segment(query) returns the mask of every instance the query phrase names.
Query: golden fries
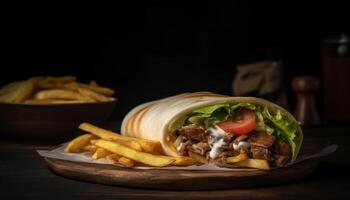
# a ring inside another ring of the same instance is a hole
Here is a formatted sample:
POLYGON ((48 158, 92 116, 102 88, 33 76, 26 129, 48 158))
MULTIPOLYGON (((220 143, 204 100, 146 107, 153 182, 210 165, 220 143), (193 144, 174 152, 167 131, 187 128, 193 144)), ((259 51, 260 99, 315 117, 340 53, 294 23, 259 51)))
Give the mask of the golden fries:
POLYGON ((135 164, 136 163, 132 160, 128 158, 124 157, 120 157, 118 160, 119 163, 127 167, 133 167, 135 164))
POLYGON ((129 137, 118 134, 111 131, 100 128, 88 123, 81 123, 79 127, 80 129, 90 133, 99 137, 103 139, 109 140, 122 141, 134 141, 140 144, 142 148, 145 152, 152 153, 159 153, 161 149, 161 147, 160 142, 136 138, 129 137))
POLYGON ((110 88, 93 85, 90 85, 81 83, 77 83, 79 87, 89 89, 95 92, 105 95, 110 96, 114 94, 114 90, 110 89, 110 88))
POLYGON ((17 81, 19 82, 15 82, 5 85, 6 86, 2 86, 4 87, 0 89, 0 95, 1 95, 12 92, 14 90, 18 88, 21 83, 22 85, 22 81, 17 81))
POLYGON ((72 140, 65 149, 64 151, 67 152, 71 153, 75 153, 79 151, 82 147, 87 145, 88 143, 89 145, 90 140, 96 137, 90 134, 84 134, 86 135, 82 135, 72 140))
POLYGON ((113 153, 102 148, 97 148, 97 149, 92 156, 93 159, 95 160, 106 157, 108 155, 113 153))
POLYGON ((75 82, 77 78, 74 76, 69 76, 55 77, 49 76, 45 79, 49 82, 59 82, 64 83, 75 82))
POLYGON ((239 155, 231 157, 226 158, 226 163, 235 163, 245 160, 249 158, 247 154, 245 153, 240 153, 239 155))
POLYGON ((60 88, 61 90, 62 86, 62 85, 52 82, 49 81, 43 77, 33 77, 35 78, 30 78, 29 81, 33 83, 36 87, 43 89, 55 89, 60 88))
POLYGON ((93 80, 89 83, 89 85, 94 86, 99 86, 97 82, 93 80))
POLYGON ((120 144, 110 141, 100 139, 95 142, 95 145, 122 156, 136 161, 142 163, 146 164, 150 166, 160 167, 167 166, 174 162, 175 160, 176 159, 171 159, 156 155, 148 153, 137 151, 135 150, 120 144))
POLYGON ((43 90, 37 93, 34 97, 36 99, 42 100, 43 99, 60 99, 75 100, 79 100, 89 102, 95 102, 95 100, 90 97, 84 96, 78 93, 72 91, 60 89, 52 89, 48 90, 43 90))
POLYGON ((141 145, 137 142, 132 140, 128 141, 118 140, 120 141, 116 141, 116 142, 128 147, 138 151, 142 151, 143 150, 141 145))
POLYGON ((109 154, 111 155, 107 155, 106 158, 110 163, 114 164, 119 162, 119 158, 122 157, 117 154, 109 154))
POLYGON ((175 158, 175 162, 171 163, 171 165, 178 166, 188 166, 193 165, 198 163, 197 161, 190 157, 168 157, 171 158, 175 158))
POLYGON ((17 82, 9 84, 0 89, 0 102, 13 103, 21 103, 25 101, 31 94, 34 89, 34 84, 28 81, 19 81, 21 82, 17 82))
POLYGON ((70 100, 54 99, 28 99, 24 101, 24 103, 31 104, 73 104, 82 103, 86 103, 86 101, 82 100, 70 100))
POLYGON ((268 170, 270 169, 269 164, 267 160, 257 159, 248 159, 238 162, 234 163, 234 165, 241 167, 246 167, 260 169, 264 170, 268 170))
POLYGON ((65 89, 77 92, 79 87, 77 82, 70 82, 72 83, 67 83, 63 85, 65 89))
POLYGON ((92 91, 103 95, 110 96, 114 94, 114 90, 113 90, 109 88, 99 86, 96 82, 92 82, 92 84, 85 84, 76 82, 72 82, 70 83, 65 85, 65 86, 67 89, 76 91, 80 88, 81 89, 87 89, 92 91), (95 83, 97 84, 94 84, 95 83))
POLYGON ((204 157, 198 154, 191 151, 188 151, 189 157, 199 162, 199 163, 206 164, 208 163, 208 160, 204 157))
POLYGON ((114 101, 117 99, 110 96, 114 94, 114 90, 106 87, 102 87, 98 85, 94 80, 87 84, 76 82, 77 78, 74 76, 68 76, 56 77, 48 76, 46 77, 37 77, 29 78, 28 80, 15 82, 9 84, 0 89, 0 102, 13 103, 38 104, 49 104, 82 103, 103 102, 114 101))
POLYGON ((86 145, 88 146, 83 146, 81 149, 85 151, 88 151, 92 153, 95 153, 98 148, 97 146, 93 145, 86 145))
MULTIPOLYGON (((84 142, 84 146, 81 141, 83 140, 82 136, 75 139, 69 144, 70 148, 66 148, 68 152, 76 151, 77 152, 80 150, 86 151, 93 152, 92 159, 106 158, 108 162, 113 164, 118 163, 126 167, 133 167, 137 163, 146 164, 146 165, 158 167, 171 165, 176 166, 187 166, 199 163, 198 161, 190 157, 174 157, 159 155, 159 148, 152 147, 147 150, 151 150, 151 152, 147 152, 139 142, 143 140, 119 135, 110 131, 97 127, 88 123, 83 123, 78 127, 81 129, 91 133, 95 136, 95 138, 90 138, 84 142), (78 143, 80 144, 74 146, 79 146, 74 149, 71 147, 72 145, 78 143), (96 139, 97 136, 102 139, 96 139)), ((144 143, 151 143, 147 147, 160 145, 159 142, 152 141, 144 139, 144 143)))
POLYGON ((78 91, 80 94, 95 100, 98 101, 103 102, 116 100, 112 97, 108 97, 104 95, 100 94, 89 89, 83 88, 78 88, 78 91))

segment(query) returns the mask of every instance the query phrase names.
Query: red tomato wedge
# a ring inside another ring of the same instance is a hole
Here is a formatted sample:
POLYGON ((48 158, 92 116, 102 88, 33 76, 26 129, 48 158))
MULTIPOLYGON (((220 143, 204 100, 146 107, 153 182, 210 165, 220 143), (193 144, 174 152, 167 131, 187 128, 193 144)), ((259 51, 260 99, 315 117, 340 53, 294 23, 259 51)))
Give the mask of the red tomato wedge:
POLYGON ((218 126, 226 132, 229 133, 237 135, 242 135, 250 133, 255 127, 256 126, 255 115, 253 111, 246 109, 242 109, 239 116, 235 118, 228 118, 226 121, 218 123, 217 126, 218 126))

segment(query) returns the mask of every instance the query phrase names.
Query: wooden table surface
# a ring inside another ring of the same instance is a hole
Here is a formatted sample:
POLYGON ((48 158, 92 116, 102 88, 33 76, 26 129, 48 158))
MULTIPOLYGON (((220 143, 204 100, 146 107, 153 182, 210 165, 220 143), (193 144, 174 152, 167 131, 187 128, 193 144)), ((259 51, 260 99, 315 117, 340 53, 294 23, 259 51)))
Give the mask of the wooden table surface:
POLYGON ((228 190, 196 191, 176 191, 175 188, 168 188, 174 190, 157 190, 137 189, 102 185, 66 179, 55 174, 49 171, 43 159, 37 154, 36 150, 52 148, 54 146, 47 144, 33 144, 1 139, 0 144, 0 199, 48 199, 52 200, 57 199, 72 199, 76 200, 83 199, 179 199, 246 199, 269 199, 267 200, 279 199, 350 199, 350 161, 349 157, 350 153, 350 128, 338 128, 320 128, 308 129, 304 131, 305 140, 310 140, 323 145, 336 143, 339 144, 339 149, 333 155, 323 158, 321 162, 314 172, 305 179, 301 181, 273 186, 253 188, 228 190))

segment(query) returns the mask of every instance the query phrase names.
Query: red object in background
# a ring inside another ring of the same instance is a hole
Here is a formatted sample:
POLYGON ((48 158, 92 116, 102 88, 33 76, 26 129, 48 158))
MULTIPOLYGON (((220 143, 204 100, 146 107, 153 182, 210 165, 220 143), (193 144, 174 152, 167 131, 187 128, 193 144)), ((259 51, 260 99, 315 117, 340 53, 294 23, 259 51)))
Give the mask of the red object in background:
POLYGON ((328 122, 339 124, 343 124, 350 123, 350 115, 349 111, 350 101, 350 65, 349 42, 349 38, 344 34, 338 39, 332 39, 324 41, 323 53, 323 78, 324 100, 324 105, 325 117, 328 122))

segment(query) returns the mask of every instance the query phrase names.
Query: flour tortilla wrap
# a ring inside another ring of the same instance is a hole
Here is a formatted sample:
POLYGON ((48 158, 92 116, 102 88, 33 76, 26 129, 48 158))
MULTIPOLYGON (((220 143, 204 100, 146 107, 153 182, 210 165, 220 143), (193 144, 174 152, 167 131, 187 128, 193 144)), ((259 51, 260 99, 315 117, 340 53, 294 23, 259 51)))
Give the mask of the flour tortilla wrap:
MULTIPOLYGON (((281 107, 269 101, 263 99, 252 97, 233 97, 207 92, 197 92, 195 93, 186 93, 139 105, 133 109, 127 114, 122 123, 121 132, 124 135, 152 140, 160 141, 163 149, 164 153, 170 156, 180 156, 174 147, 173 140, 169 140, 169 136, 177 129, 181 126, 183 121, 187 115, 197 108, 203 107, 214 104, 227 102, 230 103, 240 103, 244 102, 253 104, 259 106, 266 107, 270 110, 278 108, 283 115, 297 123, 294 117, 287 111, 281 107)), ((300 126, 298 126, 294 140, 295 146, 295 151, 290 162, 294 162, 299 151, 303 139, 303 135, 300 126)))

